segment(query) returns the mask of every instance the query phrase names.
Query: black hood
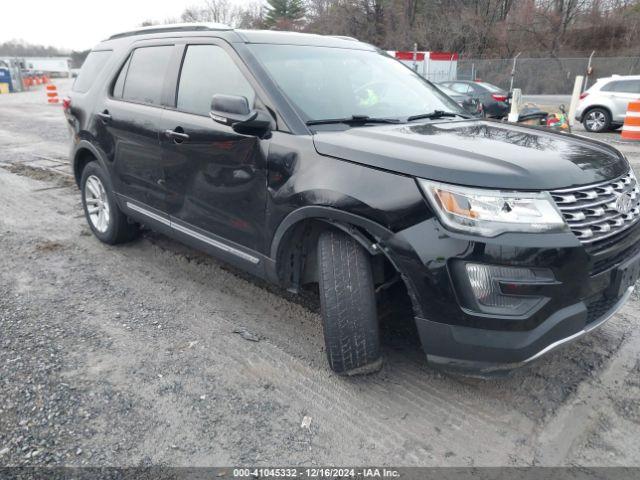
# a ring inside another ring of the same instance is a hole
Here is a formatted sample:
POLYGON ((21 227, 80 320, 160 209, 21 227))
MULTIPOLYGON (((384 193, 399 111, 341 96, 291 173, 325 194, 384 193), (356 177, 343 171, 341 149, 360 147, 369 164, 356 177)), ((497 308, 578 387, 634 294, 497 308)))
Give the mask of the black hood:
POLYGON ((314 134, 315 149, 321 154, 417 177, 463 185, 506 189, 549 190, 601 182, 615 178, 627 172, 629 167, 623 156, 615 149, 599 142, 582 137, 554 132, 538 128, 480 120, 427 123, 353 128, 343 131, 320 131, 314 134))

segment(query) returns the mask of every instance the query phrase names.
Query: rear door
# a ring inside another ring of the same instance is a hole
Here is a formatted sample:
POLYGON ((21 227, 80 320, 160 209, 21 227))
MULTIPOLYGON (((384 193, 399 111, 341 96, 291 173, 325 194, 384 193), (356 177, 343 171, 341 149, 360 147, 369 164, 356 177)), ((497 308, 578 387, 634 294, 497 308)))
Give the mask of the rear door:
POLYGON ((617 123, 622 123, 624 120, 629 102, 640 99, 640 80, 617 80, 603 87, 602 90, 608 92, 610 96, 614 106, 612 113, 612 120, 617 123))
POLYGON ((258 103, 256 92, 249 80, 248 72, 233 50, 223 42, 210 39, 205 42, 185 44, 179 74, 176 82, 174 107, 166 110, 163 117, 161 141, 166 180, 168 209, 173 228, 219 248, 220 241, 255 250, 262 250, 266 200, 266 155, 269 140, 237 133, 230 127, 215 122, 209 115, 212 96, 216 94, 239 95, 247 98, 251 107, 258 103))
POLYGON ((175 48, 173 44, 153 42, 137 46, 131 52, 118 73, 109 96, 105 101, 100 113, 105 130, 111 144, 110 155, 113 160, 113 178, 115 191, 121 195, 129 208, 150 210, 157 215, 166 211, 166 192, 164 186, 164 171, 162 167, 162 153, 159 138, 160 127, 166 90, 167 71, 175 48))

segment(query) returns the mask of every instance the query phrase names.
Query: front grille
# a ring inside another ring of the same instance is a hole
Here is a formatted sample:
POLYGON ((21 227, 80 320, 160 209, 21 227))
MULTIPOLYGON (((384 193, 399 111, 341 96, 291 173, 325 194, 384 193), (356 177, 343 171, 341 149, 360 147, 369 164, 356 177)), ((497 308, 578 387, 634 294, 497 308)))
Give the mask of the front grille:
POLYGON ((554 191, 550 192, 556 204, 572 231, 584 245, 591 245, 619 234, 634 225, 640 218, 640 188, 631 170, 628 174, 611 181, 574 188, 554 191), (627 205, 628 211, 624 209, 625 194, 630 198, 627 205))
POLYGON ((604 241, 597 245, 598 247, 602 246, 602 251, 604 255, 593 256, 593 263, 591 269, 591 274, 595 275, 621 263, 625 260, 634 256, 640 253, 640 243, 636 240, 628 246, 614 253, 607 253, 605 249, 608 247, 611 240, 618 241, 622 245, 626 240, 627 236, 632 235, 636 239, 640 230, 637 225, 640 225, 639 221, 635 228, 629 229, 618 237, 604 241))

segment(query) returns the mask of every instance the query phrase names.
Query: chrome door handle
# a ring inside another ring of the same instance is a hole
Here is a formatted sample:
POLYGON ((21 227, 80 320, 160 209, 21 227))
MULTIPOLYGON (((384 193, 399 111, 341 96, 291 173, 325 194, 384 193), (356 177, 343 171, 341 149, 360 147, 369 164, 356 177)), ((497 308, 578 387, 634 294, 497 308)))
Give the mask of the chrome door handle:
POLYGON ((103 112, 99 112, 95 114, 102 120, 106 122, 112 120, 112 116, 109 114, 108 110, 104 110, 103 112))
POLYGON ((172 138, 174 141, 179 142, 189 140, 189 135, 185 133, 179 132, 169 129, 168 129, 164 131, 164 135, 168 138, 172 138))

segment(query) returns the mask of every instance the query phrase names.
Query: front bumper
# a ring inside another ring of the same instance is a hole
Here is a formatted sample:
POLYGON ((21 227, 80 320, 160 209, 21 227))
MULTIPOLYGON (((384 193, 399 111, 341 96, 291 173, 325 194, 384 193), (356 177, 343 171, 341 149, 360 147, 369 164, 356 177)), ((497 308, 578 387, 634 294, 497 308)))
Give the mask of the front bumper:
POLYGON ((620 291, 614 288, 619 267, 630 259, 640 257, 640 223, 629 229, 625 235, 610 242, 607 247, 597 251, 587 250, 571 232, 552 234, 504 234, 491 239, 474 237, 448 232, 433 218, 397 234, 384 246, 389 256, 402 273, 413 302, 416 326, 429 363, 453 369, 484 374, 523 366, 566 343, 573 341, 603 324, 619 310, 631 294, 633 286, 620 291), (493 315, 471 311, 463 306, 459 273, 455 266, 459 261, 507 266, 544 268, 552 271, 557 281, 544 289, 545 303, 525 315, 493 315))
POLYGON ((454 370, 486 374, 519 368, 568 343, 574 341, 602 325, 615 315, 628 299, 635 287, 630 287, 623 296, 617 300, 603 315, 592 322, 588 322, 588 308, 583 301, 557 312, 546 321, 534 330, 525 332, 498 332, 466 327, 458 327, 416 318, 416 325, 429 363, 454 370))

